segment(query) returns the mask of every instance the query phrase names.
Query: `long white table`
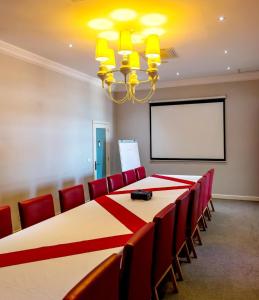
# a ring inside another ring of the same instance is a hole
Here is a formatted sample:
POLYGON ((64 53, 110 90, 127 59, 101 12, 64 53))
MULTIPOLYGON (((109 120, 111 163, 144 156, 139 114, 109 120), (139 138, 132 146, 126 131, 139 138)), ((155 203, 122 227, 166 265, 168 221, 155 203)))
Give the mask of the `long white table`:
MULTIPOLYGON (((26 300, 30 299, 45 300, 55 300, 60 299, 79 281, 96 266, 111 254, 121 252, 122 246, 104 250, 33 262, 10 266, 0 268, 0 298, 6 300, 26 300)), ((78 207, 9 236, 0 240, 0 254, 40 247, 74 242, 118 235, 133 233, 94 200, 78 207)), ((127 209, 148 223, 153 220, 154 215, 167 205, 175 201, 186 189, 177 190, 155 191, 150 201, 132 201, 129 194, 108 195, 110 198, 119 203, 127 209)), ((158 178, 148 177, 121 189, 122 190, 161 187, 179 186, 184 184, 158 178)), ((172 176, 197 182, 200 176, 191 176, 173 175, 172 176)))

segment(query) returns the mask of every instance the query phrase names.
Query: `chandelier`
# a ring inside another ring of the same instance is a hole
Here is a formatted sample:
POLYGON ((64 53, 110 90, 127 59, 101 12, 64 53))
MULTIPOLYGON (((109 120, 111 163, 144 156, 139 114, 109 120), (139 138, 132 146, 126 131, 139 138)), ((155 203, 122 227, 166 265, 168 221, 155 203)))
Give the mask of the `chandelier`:
POLYGON ((158 35, 154 34, 147 36, 146 41, 145 49, 146 67, 142 68, 140 64, 140 54, 134 50, 130 31, 125 30, 120 32, 119 39, 119 46, 118 53, 121 57, 121 61, 119 66, 116 66, 115 55, 115 51, 108 46, 108 41, 103 38, 98 38, 96 46, 96 60, 100 62, 99 69, 97 75, 102 80, 102 87, 106 89, 111 100, 118 104, 122 104, 128 101, 140 103, 145 103, 151 98, 155 91, 158 78, 159 80, 158 67, 161 63, 160 54, 160 44, 158 35), (136 95, 136 87, 142 84, 149 84, 149 92, 142 98, 138 98, 136 95), (123 88, 125 92, 124 96, 119 99, 113 97, 113 86, 119 87, 120 92, 123 88), (122 79, 115 79, 120 76, 122 79))

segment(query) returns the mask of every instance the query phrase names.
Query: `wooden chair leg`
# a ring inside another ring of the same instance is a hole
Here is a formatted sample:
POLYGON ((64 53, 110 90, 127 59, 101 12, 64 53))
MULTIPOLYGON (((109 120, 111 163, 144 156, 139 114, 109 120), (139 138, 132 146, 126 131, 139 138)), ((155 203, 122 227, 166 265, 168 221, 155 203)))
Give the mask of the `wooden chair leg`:
POLYGON ((198 225, 199 227, 202 231, 206 231, 206 229, 203 218, 202 219, 202 215, 198 221, 198 225))
POLYGON ((178 287, 174 271, 172 265, 170 269, 170 270, 172 278, 172 282, 174 290, 173 292, 176 293, 178 293, 179 289, 178 291, 178 287))
POLYGON ((189 250, 186 242, 185 241, 184 249, 186 257, 188 263, 191 263, 191 260, 189 250))
POLYGON ((206 216, 209 222, 210 220, 211 222, 211 215, 209 209, 209 207, 207 206, 204 211, 204 217, 206 214, 206 216))
POLYGON ((215 212, 214 204, 213 203, 212 199, 210 199, 210 204, 213 212, 215 212))
POLYGON ((178 281, 183 281, 182 268, 181 270, 180 262, 178 256, 176 256, 175 259, 175 266, 176 272, 178 279, 178 281))
POLYGON ((193 238, 195 238, 198 242, 199 245, 202 245, 202 242, 199 229, 198 224, 194 233, 193 238))
POLYGON ((205 229, 206 228, 208 227, 205 219, 204 215, 202 215, 202 221, 204 225, 205 229))
POLYGON ((192 252, 193 254, 193 258, 197 258, 197 254, 194 246, 194 242, 192 237, 191 237, 189 238, 188 239, 188 243, 190 256, 191 254, 192 252))

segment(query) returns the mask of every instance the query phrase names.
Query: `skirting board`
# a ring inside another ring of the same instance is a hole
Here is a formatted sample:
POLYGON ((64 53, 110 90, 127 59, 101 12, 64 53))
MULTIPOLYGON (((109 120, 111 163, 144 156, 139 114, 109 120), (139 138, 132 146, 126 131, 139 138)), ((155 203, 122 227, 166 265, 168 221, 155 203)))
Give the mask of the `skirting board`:
POLYGON ((230 195, 218 194, 214 194, 213 193, 212 198, 218 199, 235 200, 253 201, 259 201, 259 197, 255 196, 251 196, 235 195, 230 195))

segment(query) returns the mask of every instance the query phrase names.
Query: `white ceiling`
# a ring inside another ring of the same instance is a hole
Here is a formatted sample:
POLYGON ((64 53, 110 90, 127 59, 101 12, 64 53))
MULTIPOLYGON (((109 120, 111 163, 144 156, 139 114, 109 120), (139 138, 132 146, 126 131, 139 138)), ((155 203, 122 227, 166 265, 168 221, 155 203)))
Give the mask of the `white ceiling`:
MULTIPOLYGON (((229 74, 233 73, 259 70, 259 0, 166 0, 132 1, 123 0, 124 7, 132 8, 137 10, 141 8, 142 13, 156 11, 170 14, 170 20, 166 35, 161 38, 161 47, 173 47, 179 57, 172 59, 169 63, 160 65, 160 79, 164 81, 229 74), (217 20, 220 15, 225 15, 225 21, 221 23, 217 20), (224 54, 224 50, 228 50, 228 54, 224 54), (178 71, 181 76, 175 76, 178 71), (231 69, 227 70, 228 65, 231 69)), ((97 16, 102 17, 102 13, 106 14, 113 9, 121 6, 122 1, 108 1, 56 0, 14 0, 10 1, 0 0, 0 39, 17 46, 95 77, 98 65, 94 59, 95 43, 95 33, 85 26, 85 22, 97 16), (68 47, 69 42, 73 44, 73 48, 68 47)))

